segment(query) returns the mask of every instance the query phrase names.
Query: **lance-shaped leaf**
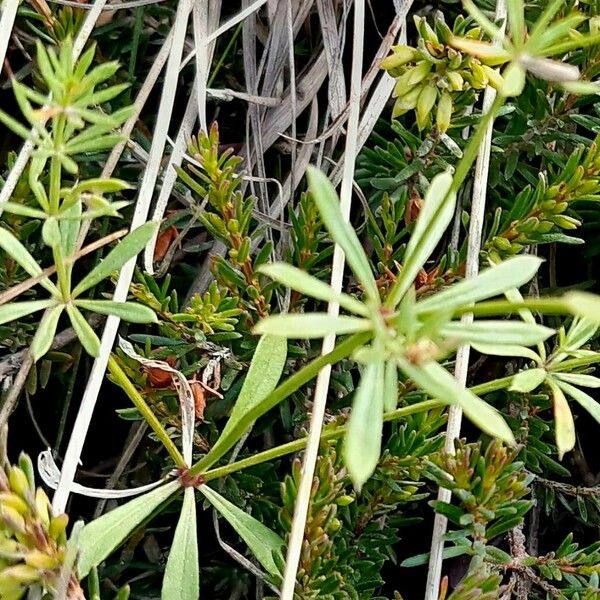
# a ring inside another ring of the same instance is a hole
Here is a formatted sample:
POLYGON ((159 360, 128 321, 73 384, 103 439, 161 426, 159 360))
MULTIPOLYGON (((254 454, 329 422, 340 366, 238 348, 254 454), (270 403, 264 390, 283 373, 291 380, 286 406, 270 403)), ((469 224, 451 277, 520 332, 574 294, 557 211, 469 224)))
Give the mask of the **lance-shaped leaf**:
POLYGON ((516 374, 513 379, 509 390, 524 393, 528 393, 534 390, 543 383, 547 376, 546 370, 542 368, 535 368, 522 371, 516 374))
POLYGON ((454 377, 445 369, 434 361, 429 361, 416 365, 403 358, 399 358, 398 363, 402 371, 421 388, 438 400, 460 406, 467 417, 483 431, 510 444, 515 444, 514 435, 499 412, 469 390, 460 386, 454 377))
POLYGON ((51 306, 56 304, 56 300, 52 299, 47 299, 45 300, 40 300, 17 302, 6 304, 0 306, 0 325, 20 318, 32 313, 48 308, 51 306))
POLYGON ((118 302, 106 300, 75 300, 77 306, 89 311, 105 315, 113 315, 130 322, 137 323, 157 323, 157 318, 155 312, 150 308, 135 302, 118 302))
POLYGON ((359 491, 374 471, 380 458, 383 421, 384 395, 384 370, 385 366, 383 362, 370 363, 366 366, 354 396, 351 413, 344 442, 344 461, 355 488, 359 491))
POLYGON ((189 487, 185 489, 182 509, 180 514, 173 541, 168 557, 163 580, 161 596, 162 600, 197 600, 199 596, 199 569, 195 496, 194 488, 189 487))
POLYGON ((543 362, 537 353, 526 347, 515 345, 500 345, 492 343, 474 343, 470 345, 479 353, 484 354, 498 356, 518 357, 527 358, 533 360, 540 365, 543 362))
POLYGON ((586 319, 575 318, 566 335, 565 344, 571 351, 579 348, 590 340, 596 332, 598 328, 596 324, 586 319))
MULTIPOLYGON (((42 272, 41 268, 33 257, 21 242, 10 232, 4 228, 0 228, 0 247, 28 273, 31 277, 38 277, 42 272)), ((56 286, 48 279, 43 279, 40 283, 47 291, 56 296, 60 296, 60 293, 56 286)))
POLYGON ((80 342, 85 349, 92 357, 96 357, 99 355, 100 347, 100 341, 92 328, 77 307, 70 303, 66 305, 67 315, 68 313, 71 323, 80 342))
POLYGON ((235 444, 243 433, 250 427, 254 420, 249 414, 252 408, 256 407, 263 400, 275 389, 283 371, 287 355, 287 341, 283 337, 266 335, 259 341, 243 385, 229 418, 220 436, 209 452, 200 462, 205 469, 209 468, 235 444))
POLYGON ((129 260, 134 257, 141 251, 157 229, 158 224, 154 222, 147 222, 130 233, 118 243, 98 265, 85 277, 79 283, 71 293, 74 298, 109 276, 114 271, 119 269, 129 260))
POLYGON ((62 247, 62 252, 64 257, 69 257, 75 253, 79 233, 81 224, 78 219, 81 217, 81 203, 77 202, 67 210, 62 213, 59 223, 60 235, 62 247))
POLYGON ((579 404, 600 424, 600 404, 593 398, 581 390, 566 382, 561 380, 555 380, 556 385, 566 394, 573 399, 579 404))
POLYGON ((108 513, 94 520, 84 527, 80 534, 79 541, 80 554, 78 564, 78 573, 80 578, 86 577, 92 567, 97 566, 105 560, 130 534, 137 527, 147 518, 181 486, 178 480, 164 485, 122 505, 108 513))
POLYGON ((600 387, 600 378, 593 376, 585 374, 571 373, 566 373, 556 372, 552 374, 554 378, 568 383, 573 385, 585 387, 596 388, 600 387))
POLYGON ((561 460, 565 453, 568 452, 574 448, 576 441, 574 420, 570 408, 562 390, 550 377, 548 381, 552 391, 552 395, 555 425, 555 436, 559 460, 561 460))
POLYGON ((332 184, 321 171, 313 167, 308 167, 307 176, 311 192, 324 223, 335 242, 343 249, 348 263, 363 287, 368 297, 374 302, 379 303, 379 292, 368 259, 354 230, 345 220, 341 212, 338 197, 332 184))
POLYGON ((441 328, 440 332, 443 336, 465 342, 480 343, 487 343, 491 341, 498 345, 504 344, 528 346, 542 342, 555 333, 553 329, 541 325, 515 321, 480 320, 472 323, 466 323, 456 322, 448 323, 441 328))
POLYGON ((30 350, 34 360, 37 361, 48 352, 53 342, 59 319, 64 309, 64 305, 57 305, 47 311, 40 322, 31 345, 30 350))
POLYGON ((342 335, 350 333, 354 333, 371 329, 372 325, 369 320, 356 317, 344 316, 332 316, 326 313, 308 313, 306 314, 290 314, 269 316, 260 321, 254 328, 253 332, 260 335, 267 334, 282 336, 295 339, 308 339, 325 337, 330 334, 342 335))
POLYGON ((207 485, 202 485, 198 489, 214 507, 223 518, 228 522, 244 541, 258 561, 269 574, 278 576, 279 572, 274 556, 281 553, 284 542, 277 534, 250 515, 223 497, 207 485))
POLYGON ((504 293, 510 289, 519 287, 532 279, 540 267, 542 260, 534 256, 521 256, 509 259, 498 265, 485 270, 474 278, 465 280, 450 287, 417 303, 416 308, 418 313, 437 311, 441 309, 450 310, 477 302, 504 293))
POLYGON ((423 207, 417 219, 415 227, 407 246, 401 272, 386 301, 386 306, 395 307, 412 285, 419 271, 432 253, 446 230, 453 216, 456 202, 456 194, 450 191, 452 183, 452 174, 445 172, 433 178, 425 195, 423 207))
POLYGON ((267 265, 263 265, 257 270, 284 285, 298 292, 329 303, 337 303, 348 311, 364 316, 368 316, 368 310, 366 306, 351 296, 346 294, 337 294, 330 286, 296 267, 283 263, 275 263, 267 265))

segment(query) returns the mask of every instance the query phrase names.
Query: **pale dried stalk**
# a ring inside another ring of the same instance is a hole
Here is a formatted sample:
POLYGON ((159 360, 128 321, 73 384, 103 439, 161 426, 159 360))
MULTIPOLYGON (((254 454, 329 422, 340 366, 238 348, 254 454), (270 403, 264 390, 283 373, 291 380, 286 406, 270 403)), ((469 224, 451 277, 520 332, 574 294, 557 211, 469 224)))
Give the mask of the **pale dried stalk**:
MULTIPOLYGON (((159 171, 168 133, 168 127, 172 114, 188 21, 192 0, 181 0, 178 6, 175 20, 172 46, 168 61, 164 83, 148 162, 141 185, 132 222, 131 229, 135 229, 146 221, 159 171)), ((59 512, 64 511, 96 403, 120 321, 117 317, 111 316, 107 319, 102 338, 99 356, 94 362, 82 400, 65 456, 59 484, 53 499, 53 509, 59 512)), ((121 269, 113 299, 118 302, 126 300, 135 267, 135 257, 121 269)))
MULTIPOLYGON (((479 273, 479 254, 481 247, 482 234, 486 200, 493 124, 493 119, 487 127, 478 155, 475 167, 468 239, 465 278, 473 278, 479 273)), ((444 538, 447 528, 447 518, 437 512, 435 516, 425 596, 425 600, 437 600, 439 595, 440 576, 442 571, 444 538)), ((454 405, 449 408, 444 451, 454 453, 454 440, 460 436, 462 409, 458 406, 454 405)), ((465 345, 458 348, 455 365, 455 377, 461 386, 466 386, 471 346, 465 345)), ((490 110, 496 95, 495 89, 487 87, 484 94, 482 109, 483 114, 490 110)), ((506 19, 506 0, 498 0, 496 7, 496 19, 506 19)), ((451 490, 439 487, 437 501, 447 502, 451 500, 451 490)), ((469 323, 474 319, 471 313, 463 315, 462 322, 469 323)))
MULTIPOLYGON (((192 95, 189 100, 170 158, 164 172, 161 188, 152 217, 152 221, 161 222, 177 178, 177 173, 175 168, 181 166, 182 161, 185 154, 186 147, 198 114, 198 108, 197 99, 192 95)), ((150 274, 154 274, 154 253, 158 236, 158 232, 147 244, 144 253, 144 270, 150 274)))
MULTIPOLYGON (((282 600, 293 600, 297 574, 310 500, 310 495, 317 461, 331 371, 331 364, 320 371, 317 379, 311 417, 308 441, 303 461, 301 478, 295 505, 293 522, 288 545, 285 570, 281 594, 282 600)), ((344 173, 340 195, 341 209, 345 220, 349 221, 352 196, 353 181, 360 110, 364 32, 364 0, 356 0, 354 10, 354 37, 350 94, 350 110, 346 137, 344 173)), ((343 250, 336 244, 333 258, 331 286, 337 293, 341 292, 345 260, 343 250)), ((335 345, 335 335, 329 335, 323 341, 322 354, 330 353, 335 345)), ((329 303, 328 314, 334 319, 339 313, 339 303, 329 303)))
POLYGON ((335 119, 341 113, 345 106, 346 96, 346 89, 342 59, 342 49, 340 40, 341 36, 338 32, 333 0, 317 0, 317 5, 329 75, 328 99, 329 99, 332 118, 335 119))
POLYGON ((0 18, 0 72, 2 69, 6 53, 11 36, 14 23, 18 7, 18 2, 15 0, 4 0, 2 4, 2 12, 0 18))

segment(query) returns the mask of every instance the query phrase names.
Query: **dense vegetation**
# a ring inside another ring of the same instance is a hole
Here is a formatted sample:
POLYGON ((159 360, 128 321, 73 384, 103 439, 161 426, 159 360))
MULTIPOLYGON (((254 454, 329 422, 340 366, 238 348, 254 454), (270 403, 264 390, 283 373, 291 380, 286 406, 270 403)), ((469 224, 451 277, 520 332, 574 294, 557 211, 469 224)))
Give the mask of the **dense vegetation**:
POLYGON ((226 598, 451 600, 532 599, 600 600, 600 464, 595 451, 600 424, 595 365, 600 362, 597 269, 600 186, 600 84, 600 7, 594 0, 421 2, 347 0, 74 2, 4 0, 0 17, 1 97, 0 272, 0 599, 171 599, 226 598))

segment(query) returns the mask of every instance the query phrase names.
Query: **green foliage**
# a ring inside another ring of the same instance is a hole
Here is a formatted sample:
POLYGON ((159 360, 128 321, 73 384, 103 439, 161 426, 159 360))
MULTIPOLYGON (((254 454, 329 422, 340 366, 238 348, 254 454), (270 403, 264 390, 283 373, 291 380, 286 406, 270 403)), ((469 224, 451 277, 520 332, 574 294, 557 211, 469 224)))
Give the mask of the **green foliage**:
POLYGON ((523 499, 529 492, 528 486, 529 478, 523 468, 523 464, 515 460, 516 453, 494 441, 483 452, 480 444, 467 444, 457 441, 455 445, 455 452, 451 454, 442 453, 437 460, 429 463, 426 472, 440 486, 450 490, 458 502, 458 506, 446 502, 436 501, 432 503, 436 511, 445 515, 455 525, 463 528, 476 541, 487 541, 505 533, 523 521, 524 516, 531 507, 531 502, 523 499))
MULTIPOLYGON (((126 448, 118 488, 160 481, 157 489, 110 509, 65 539, 66 516, 52 517, 45 494, 33 488, 28 460, 0 468, 0 529, 8 551, 0 553, 0 597, 49 599, 68 576, 70 600, 83 598, 78 575, 87 577, 87 600, 141 598, 241 598, 279 594, 299 489, 316 376, 330 369, 331 380, 295 588, 295 600, 422 598, 420 579, 410 568, 428 563, 433 514, 449 518, 440 600, 509 598, 599 600, 599 550, 595 540, 600 508, 593 444, 600 418, 596 372, 600 302, 580 256, 597 254, 600 106, 596 102, 600 57, 598 10, 594 3, 509 0, 506 33, 492 20, 496 2, 444 3, 442 14, 424 6, 409 21, 406 44, 394 46, 381 65, 396 81, 393 98, 358 159, 356 201, 347 221, 326 173, 339 156, 338 123, 315 146, 279 143, 258 156, 262 140, 240 140, 242 89, 255 95, 248 117, 253 133, 287 102, 288 71, 271 91, 273 33, 265 30, 283 15, 257 13, 258 39, 266 44, 260 86, 242 69, 251 66, 252 37, 243 23, 216 38, 215 61, 208 67, 209 111, 220 121, 191 139, 170 196, 154 253, 155 275, 137 271, 129 293, 135 302, 113 302, 107 280, 126 268, 154 235, 157 224, 116 232, 131 216, 132 189, 152 142, 154 92, 139 114, 114 178, 103 178, 104 154, 122 140, 119 130, 134 111, 131 104, 165 39, 176 3, 168 2, 103 11, 92 36, 97 40, 74 62, 72 46, 89 11, 32 0, 20 4, 5 63, 16 101, 3 103, 0 120, 9 131, 3 147, 7 170, 15 165, 15 138, 27 138, 34 152, 3 210, 0 232, 0 344, 9 351, 28 350, 39 362, 26 381, 27 400, 45 399, 47 405, 27 404, 36 427, 61 457, 63 438, 89 370, 88 354, 98 355, 100 343, 87 312, 129 321, 118 333, 129 340, 108 359, 109 379, 125 392, 98 403, 107 450, 126 448), (465 278, 471 211, 473 166, 489 125, 492 144, 478 276, 465 278), (445 406, 459 407, 469 419, 452 453, 444 451, 445 406), (340 294, 329 285, 335 244, 343 251, 347 265, 340 294), (453 378, 459 347, 473 349, 466 385, 453 378), (70 323, 79 343, 51 353, 55 333, 70 323), (126 439, 112 423, 114 406, 121 421, 138 421, 126 439), (263 194, 274 173, 286 207, 263 194), (491 85, 499 94, 481 113, 482 92, 491 85), (297 171, 309 159, 323 170, 309 169, 307 186, 297 171), (321 337, 338 337, 331 350, 322 356, 321 337), (438 486, 450 491, 450 501, 435 500, 438 486), (338 304, 343 314, 333 316, 327 305, 338 304), (247 182, 260 181, 256 198, 247 182)), ((325 46, 330 94, 319 94, 310 105, 323 127, 321 105, 337 91, 329 47, 320 37, 330 10, 347 38, 344 3, 319 3, 294 42, 298 68, 325 46)), ((90 446, 84 469, 101 472, 97 464, 105 443, 90 446)), ((190 65, 178 74, 182 95, 193 87, 190 65)), ((297 85, 295 117, 304 118, 305 88, 297 85)), ((24 353, 2 358, 2 376, 21 362, 24 353)), ((71 510, 90 519, 92 507, 76 501, 71 510)), ((392 6, 372 6, 377 25, 392 6)))

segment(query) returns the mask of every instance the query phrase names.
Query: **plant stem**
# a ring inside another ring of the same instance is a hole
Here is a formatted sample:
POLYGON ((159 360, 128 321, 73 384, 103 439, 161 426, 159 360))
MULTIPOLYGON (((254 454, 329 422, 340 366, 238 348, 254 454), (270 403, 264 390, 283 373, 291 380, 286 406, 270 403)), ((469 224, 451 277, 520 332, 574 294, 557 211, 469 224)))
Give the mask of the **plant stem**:
POLYGON ((487 382, 471 387, 470 391, 479 396, 508 387, 512 383, 513 377, 512 375, 497 379, 487 382))
MULTIPOLYGON (((438 208, 436 215, 432 216, 424 232, 425 239, 433 232, 437 217, 446 206, 452 195, 457 193, 467 176, 471 167, 476 159, 481 145, 489 125, 497 112, 505 102, 505 97, 497 94, 489 110, 484 113, 475 130, 457 166, 450 186, 438 208)), ((412 268, 418 254, 414 252, 404 258, 403 268, 393 285, 386 299, 385 306, 389 308, 395 308, 402 299, 408 288, 413 285, 413 281, 406 281, 406 273, 412 273, 412 268)))
POLYGON ((111 355, 108 362, 108 367, 109 371, 119 385, 125 392, 164 446, 178 467, 185 467, 185 462, 183 457, 154 413, 151 409, 112 355, 111 355))
MULTIPOLYGON (((205 481, 209 481, 255 465, 303 450, 306 446, 308 441, 308 437, 304 437, 299 439, 273 448, 227 465, 210 470, 202 474, 205 481)), ((393 421, 405 416, 419 412, 441 407, 445 404, 436 400, 428 400, 412 405, 400 408, 384 414, 384 421, 393 421)), ((346 432, 347 425, 341 425, 336 427, 324 430, 320 438, 323 441, 339 438, 346 432)))
POLYGON ((371 336, 371 332, 361 332, 347 338, 339 344, 329 353, 318 357, 291 376, 281 384, 263 400, 249 410, 243 422, 237 424, 231 431, 238 434, 228 436, 234 442, 220 445, 218 441, 210 452, 189 469, 190 476, 195 476, 204 472, 219 460, 235 443, 245 432, 247 428, 247 424, 253 422, 269 410, 278 404, 316 376, 324 366, 336 363, 348 356, 357 348, 367 343, 371 336))
POLYGON ((53 120, 54 154, 50 161, 50 179, 49 194, 50 214, 56 216, 60 207, 60 195, 62 172, 62 166, 58 156, 61 151, 61 147, 63 142, 63 136, 65 125, 65 117, 61 115, 53 120))
MULTIPOLYGON (((306 446, 309 437, 304 437, 270 449, 230 464, 207 471, 202 474, 205 481, 213 480, 252 466, 303 450, 306 446)), ((383 418, 384 422, 390 422, 409 415, 442 407, 446 404, 438 400, 426 400, 421 402, 384 413, 383 418)), ((471 387, 471 391, 479 395, 506 388, 513 381, 513 376, 505 377, 471 387)), ((324 430, 320 439, 324 441, 339 438, 345 433, 347 426, 341 425, 336 427, 324 430)))
POLYGON ((214 68, 207 83, 207 87, 211 87, 230 52, 238 37, 242 29, 244 23, 245 22, 241 21, 236 28, 231 37, 227 45, 223 51, 219 53, 219 57, 217 63, 214 68))
POLYGON ((483 139, 489 124, 493 119, 498 111, 503 105, 505 101, 505 97, 499 94, 497 94, 492 105, 488 111, 483 115, 478 123, 473 135, 470 139, 465 151, 456 168, 449 194, 453 192, 457 192, 467 176, 471 167, 476 159, 483 139))
POLYGON ((572 314, 570 307, 562 298, 557 297, 555 298, 527 298, 520 302, 513 302, 506 300, 496 300, 478 303, 472 306, 468 306, 460 307, 455 310, 455 316, 459 316, 466 313, 472 313, 476 316, 505 316, 523 309, 528 309, 545 314, 560 314, 558 315, 572 314))

